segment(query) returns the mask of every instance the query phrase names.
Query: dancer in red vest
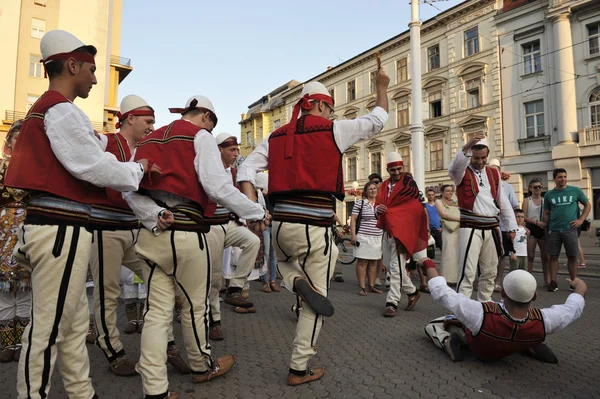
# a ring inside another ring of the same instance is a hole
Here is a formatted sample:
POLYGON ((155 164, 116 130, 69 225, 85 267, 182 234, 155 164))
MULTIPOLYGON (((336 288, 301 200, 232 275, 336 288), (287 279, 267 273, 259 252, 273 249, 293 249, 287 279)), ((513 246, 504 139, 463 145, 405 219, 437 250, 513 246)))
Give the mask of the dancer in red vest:
POLYGON ((383 314, 384 317, 394 317, 401 295, 401 290, 407 292, 408 302, 405 310, 409 311, 413 309, 421 295, 419 290, 414 286, 406 271, 406 260, 412 256, 417 260, 426 257, 429 235, 429 224, 426 211, 423 206, 423 199, 422 194, 411 176, 404 172, 404 167, 401 155, 396 152, 390 152, 387 158, 387 168, 390 178, 384 181, 379 189, 376 201, 376 215, 378 219, 378 227, 385 231, 382 241, 383 255, 389 266, 390 285, 383 314))
MULTIPOLYGON (((253 303, 242 296, 242 290, 252 269, 259 250, 260 242, 259 238, 254 234, 240 221, 239 217, 223 206, 217 205, 214 216, 206 219, 207 224, 211 225, 207 238, 209 245, 212 267, 210 299, 211 316, 209 338, 215 340, 224 340, 224 335, 221 323, 221 314, 219 298, 219 292, 221 288, 223 257, 224 247, 238 247, 242 250, 233 276, 230 280, 224 302, 238 308, 242 312, 254 311, 253 303)), ((227 133, 222 133, 216 136, 216 140, 221 157, 221 162, 226 172, 235 185, 235 171, 231 168, 239 154, 237 138, 227 133)))
MULTIPOLYGON (((20 358, 17 387, 19 398, 38 398, 47 396, 54 364, 58 360, 66 392, 69 397, 95 397, 89 374, 89 361, 85 342, 89 321, 85 284, 92 243, 90 228, 91 205, 104 203, 106 199, 105 187, 127 191, 136 190, 149 162, 143 158, 138 162, 120 162, 111 154, 102 151, 90 122, 84 112, 72 103, 77 97, 87 98, 92 87, 96 82, 94 57, 97 49, 83 43, 69 32, 54 30, 45 34, 40 45, 45 70, 50 80, 49 90, 32 106, 25 119, 6 178, 6 186, 30 190, 33 199, 29 201, 24 225, 20 228, 15 257, 22 266, 32 271, 32 300, 31 322, 25 331, 23 341, 23 354, 20 358)), ((155 164, 151 170, 161 171, 155 164)))
POLYGON ((448 167, 449 175, 458 187, 456 191, 461 215, 459 235, 459 259, 457 283, 457 291, 470 298, 473 290, 473 283, 479 270, 479 281, 477 299, 482 302, 490 301, 493 292, 497 270, 498 258, 502 252, 499 224, 500 218, 509 232, 510 239, 514 239, 514 232, 517 228, 514 212, 500 184, 500 175, 498 171, 485 165, 489 154, 489 145, 484 135, 478 134, 463 146, 462 151, 458 151, 455 157, 448 167))
POLYGON ((184 108, 171 108, 170 112, 182 114, 182 118, 153 132, 137 146, 135 158, 147 157, 150 161, 166 165, 160 177, 146 176, 140 185, 143 195, 127 192, 124 197, 145 227, 140 232, 136 250, 141 259, 145 261, 144 278, 148 292, 141 343, 141 356, 136 370, 141 373, 145 398, 177 398, 177 393, 169 392, 166 368, 167 355, 164 350, 168 342, 168 332, 172 323, 175 300, 175 286, 179 287, 183 299, 182 320, 183 335, 194 383, 200 383, 225 374, 233 367, 236 359, 232 356, 213 357, 208 341, 209 325, 209 311, 208 298, 211 282, 212 265, 206 235, 210 228, 204 221, 204 216, 211 216, 215 210, 215 203, 221 204, 249 222, 253 228, 264 228, 271 218, 261 206, 248 200, 232 183, 231 176, 226 173, 214 138, 210 133, 218 122, 211 100, 203 96, 194 96, 188 100, 184 108))
POLYGON ((245 194, 256 201, 255 181, 257 171, 269 169, 268 177, 269 197, 274 204, 273 242, 284 286, 300 296, 305 303, 300 312, 288 378, 288 385, 297 385, 321 378, 324 374, 324 368, 308 368, 308 362, 316 352, 316 344, 323 322, 323 316, 333 316, 333 306, 327 298, 330 280, 333 274, 338 251, 333 241, 332 227, 334 216, 334 196, 342 201, 344 197, 342 155, 354 142, 374 136, 383 129, 388 117, 387 89, 390 78, 379 68, 376 80, 376 106, 371 113, 353 120, 332 121, 334 102, 325 86, 318 82, 307 83, 301 93, 301 98, 295 106, 290 122, 270 134, 241 165, 238 174, 238 182, 245 194))
POLYGON ((502 302, 478 302, 456 292, 446 284, 444 277, 439 276, 434 263, 428 259, 423 262, 421 267, 427 276, 432 299, 453 313, 449 316, 441 317, 431 321, 425 328, 425 332, 435 345, 446 352, 454 362, 463 360, 462 346, 467 345, 477 358, 484 361, 491 361, 500 359, 518 352, 525 352, 544 362, 557 363, 558 359, 547 346, 543 343, 547 335, 560 331, 579 318, 582 313, 585 303, 586 284, 580 279, 568 280, 574 290, 563 305, 555 305, 550 308, 539 309, 530 307, 537 296, 537 282, 531 274, 523 270, 515 270, 506 275, 503 281, 502 302))

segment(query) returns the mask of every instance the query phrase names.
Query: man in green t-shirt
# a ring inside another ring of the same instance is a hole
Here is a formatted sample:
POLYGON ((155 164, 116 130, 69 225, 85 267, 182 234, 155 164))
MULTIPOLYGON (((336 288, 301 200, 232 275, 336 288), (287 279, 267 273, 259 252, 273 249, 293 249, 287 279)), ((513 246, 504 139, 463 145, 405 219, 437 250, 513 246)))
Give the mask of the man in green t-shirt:
POLYGON ((559 290, 556 282, 558 269, 558 258, 563 243, 568 260, 568 270, 572 280, 576 278, 577 268, 578 242, 578 230, 588 215, 591 209, 591 205, 588 199, 580 188, 567 185, 567 173, 565 169, 559 168, 553 171, 555 186, 553 190, 548 191, 544 197, 544 222, 548 227, 548 236, 546 244, 546 251, 550 258, 550 268, 551 280, 547 290, 551 292, 559 290), (579 216, 579 203, 585 205, 583 210, 579 216))

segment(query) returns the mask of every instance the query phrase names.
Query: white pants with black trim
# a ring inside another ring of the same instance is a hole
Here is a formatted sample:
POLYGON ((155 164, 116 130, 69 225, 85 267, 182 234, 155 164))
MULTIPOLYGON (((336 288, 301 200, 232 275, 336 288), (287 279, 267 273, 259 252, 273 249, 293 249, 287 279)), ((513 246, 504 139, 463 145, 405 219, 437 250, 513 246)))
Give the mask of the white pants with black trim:
POLYGON ((204 233, 167 230, 156 236, 147 229, 141 229, 135 251, 145 263, 143 277, 148 291, 141 342, 141 353, 136 369, 141 375, 145 396, 162 395, 168 391, 167 360, 166 348, 169 341, 169 332, 172 323, 175 301, 176 285, 179 289, 182 305, 182 322, 183 337, 190 366, 193 372, 204 372, 212 367, 211 348, 208 342, 209 326, 209 304, 208 299, 210 287, 211 265, 207 240, 204 233))
MULTIPOLYGON (((406 264, 407 254, 403 251, 398 249, 395 238, 384 232, 382 239, 382 244, 384 263, 388 265, 388 270, 390 277, 390 287, 386 299, 386 305, 391 304, 397 307, 401 297, 401 292, 404 291, 407 295, 411 295, 415 293, 416 289, 406 271, 406 264)), ((413 258, 417 261, 426 257, 426 249, 413 255, 413 258)))
MULTIPOLYGON (((323 296, 327 297, 330 281, 333 275, 338 254, 338 250, 333 241, 331 228, 284 222, 273 222, 272 233, 272 239, 278 263, 278 269, 283 278, 283 286, 293 292, 294 288, 294 282, 297 277, 304 278, 323 296)), ((299 371, 307 370, 309 359, 316 354, 316 343, 323 324, 323 316, 317 314, 304 302, 300 311, 291 359, 290 368, 299 371)))
POLYGON ((229 287, 233 287, 242 288, 246 282, 248 277, 252 270, 260 247, 260 241, 259 237, 252 233, 248 228, 230 220, 228 224, 211 226, 210 232, 206 235, 211 255, 212 270, 210 298, 211 316, 211 321, 215 322, 221 320, 221 315, 219 299, 219 291, 221 287, 221 279, 223 260, 223 252, 225 247, 237 247, 241 249, 241 253, 235 269, 233 278, 230 279, 229 287))
POLYGON ((102 350, 109 362, 125 354, 120 338, 119 331, 117 327, 117 313, 118 299, 121 292, 120 286, 121 264, 141 277, 143 273, 143 264, 135 252, 135 245, 139 231, 140 230, 119 230, 115 231, 105 230, 97 230, 93 232, 93 241, 90 262, 90 266, 94 282, 94 314, 97 337, 96 343, 102 350))
POLYGON ((425 333, 434 345, 440 349, 444 350, 444 341, 453 333, 457 333, 460 337, 463 344, 466 344, 466 338, 465 333, 463 329, 456 325, 449 325, 446 330, 443 324, 447 316, 442 316, 430 321, 425 328, 425 333))
POLYGON ((498 259, 497 250, 492 231, 468 228, 460 228, 459 233, 459 258, 457 282, 457 292, 471 298, 473 290, 473 283, 479 271, 477 301, 484 302, 490 301, 493 293, 497 269, 498 259))
POLYGON ((48 225, 31 225, 25 224, 19 227, 18 240, 14 253, 15 257, 21 266, 31 271, 32 281, 32 297, 31 322, 24 330, 17 380, 18 398, 46 398, 50 389, 50 378, 57 362, 66 392, 70 399, 91 399, 95 394, 91 383, 89 359, 85 340, 89 324, 89 313, 85 286, 92 241, 92 234, 83 227, 48 225))

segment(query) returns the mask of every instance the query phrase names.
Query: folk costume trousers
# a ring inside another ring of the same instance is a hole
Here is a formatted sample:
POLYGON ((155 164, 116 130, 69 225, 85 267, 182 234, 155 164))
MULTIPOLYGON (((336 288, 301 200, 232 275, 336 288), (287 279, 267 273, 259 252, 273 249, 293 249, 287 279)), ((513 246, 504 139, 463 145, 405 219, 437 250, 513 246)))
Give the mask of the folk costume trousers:
POLYGON ((17 378, 18 398, 46 398, 50 389, 50 378, 57 362, 68 397, 72 399, 91 399, 95 394, 91 383, 89 359, 85 340, 89 324, 89 313, 85 287, 92 242, 92 234, 83 227, 60 225, 36 225, 24 224, 19 228, 18 241, 14 255, 21 266, 31 271, 32 281, 32 303, 30 324, 25 328, 17 378))
MULTIPOLYGON (((318 293, 327 297, 331 279, 333 275, 338 254, 338 247, 334 244, 331 228, 284 222, 273 222, 272 232, 273 236, 272 243, 275 247, 279 271, 283 278, 283 286, 294 293, 294 282, 296 278, 305 278, 318 293)), ((307 304, 303 302, 299 315, 293 347, 290 368, 297 371, 307 371, 309 359, 316 354, 316 345, 323 323, 323 316, 316 314, 307 304)))
POLYGON ((435 346, 443 350, 444 350, 444 341, 453 333, 457 333, 461 339, 462 344, 467 344, 464 327, 459 326, 462 324, 453 316, 442 316, 429 322, 424 329, 426 334, 435 346), (445 323, 447 318, 454 319, 454 323, 445 323))
POLYGON ((169 341, 169 331, 171 327, 175 302, 175 287, 179 287, 182 303, 182 322, 183 337, 190 366, 193 372, 202 373, 213 367, 211 348, 208 342, 209 326, 209 295, 212 263, 210 257, 207 239, 204 233, 187 231, 167 230, 156 236, 147 229, 141 229, 135 251, 145 263, 143 275, 148 291, 141 342, 141 354, 136 368, 142 377, 144 396, 163 395, 168 392, 167 361, 166 347, 169 341))
POLYGON ((97 339, 96 343, 102 350, 109 362, 125 354, 117 326, 117 313, 118 299, 121 292, 120 286, 121 264, 141 277, 143 273, 144 265, 135 252, 135 245, 140 229, 135 230, 97 230, 93 232, 93 241, 90 262, 90 266, 94 282, 94 315, 97 332, 97 339))
POLYGON ((457 292, 471 298, 473 287, 473 283, 479 272, 477 300, 481 302, 485 302, 490 301, 494 289, 494 285, 497 272, 498 254, 492 231, 469 228, 460 228, 459 233, 459 258, 457 284, 457 292))
MULTIPOLYGON (((385 263, 389 265, 388 270, 390 277, 390 288, 387 295, 386 302, 386 306, 390 304, 397 308, 399 302, 401 298, 401 292, 403 291, 408 295, 414 295, 417 291, 406 271, 406 261, 408 255, 403 247, 399 248, 395 238, 384 232, 382 239, 382 248, 385 263)), ((416 261, 427 255, 425 249, 414 256, 416 261)))
POLYGON ((207 238, 211 256, 212 272, 211 279, 210 300, 211 322, 216 322, 221 320, 221 315, 219 299, 219 292, 221 288, 221 280, 223 260, 223 252, 225 247, 239 247, 241 250, 237 266, 234 271, 234 277, 230 280, 229 287, 242 288, 246 282, 248 276, 252 271, 259 249, 260 243, 260 239, 254 234, 248 228, 233 221, 229 221, 227 224, 211 226, 210 232, 207 234, 207 238))

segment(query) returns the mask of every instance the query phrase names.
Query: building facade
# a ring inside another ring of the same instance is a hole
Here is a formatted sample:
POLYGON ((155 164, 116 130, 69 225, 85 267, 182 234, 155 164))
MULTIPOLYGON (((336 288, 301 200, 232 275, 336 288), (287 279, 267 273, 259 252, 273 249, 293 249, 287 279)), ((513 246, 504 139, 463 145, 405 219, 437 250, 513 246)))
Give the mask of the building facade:
POLYGON ((247 157, 257 145, 261 143, 268 134, 288 122, 292 114, 288 114, 281 94, 301 84, 301 83, 295 80, 291 80, 248 106, 247 112, 241 115, 240 128, 240 134, 241 138, 240 145, 240 153, 242 157, 247 157))
POLYGON ((120 48, 122 0, 5 0, 0 3, 0 51, 2 58, 0 65, 0 74, 3 83, 0 92, 0 140, 3 140, 8 129, 15 120, 23 118, 30 107, 47 89, 48 85, 40 59, 40 40, 47 31, 58 29, 69 31, 85 43, 94 45, 99 50, 95 58, 97 67, 96 74, 98 83, 91 91, 87 100, 77 99, 76 103, 87 114, 96 130, 101 131, 113 131, 118 104, 118 85, 132 70, 129 59, 120 57, 120 48))
POLYGON ((595 220, 589 234, 593 235, 596 228, 600 228, 600 210, 597 204, 600 199, 600 2, 591 0, 569 1, 561 0, 505 1, 504 6, 495 18, 500 46, 501 81, 504 140, 501 156, 505 170, 512 172, 511 183, 522 194, 526 193, 529 181, 535 176, 543 179, 545 190, 553 188, 552 169, 565 168, 568 174, 569 184, 580 187, 594 204, 591 218, 595 220))
MULTIPOLYGON (((494 19, 497 9, 497 1, 465 1, 423 23, 421 29, 422 89, 421 97, 425 132, 425 153, 413 154, 411 149, 410 118, 412 105, 411 94, 411 76, 410 35, 408 30, 311 79, 320 81, 330 90, 335 101, 336 119, 352 119, 370 112, 375 107, 375 79, 376 67, 375 54, 379 51, 383 68, 391 79, 388 91, 390 102, 390 117, 382 132, 370 140, 357 143, 344 153, 345 185, 348 193, 356 181, 361 188, 371 173, 379 173, 386 177, 386 154, 397 150, 403 157, 407 171, 413 171, 412 160, 424 158, 426 186, 438 191, 441 184, 452 183, 448 175, 447 168, 457 151, 474 134, 481 132, 490 137, 492 156, 502 151, 498 49, 494 19)), ((302 85, 281 94, 289 117, 293 106, 299 99, 302 85)), ((346 219, 356 199, 354 195, 348 195, 343 204, 338 204, 338 214, 346 219)))

